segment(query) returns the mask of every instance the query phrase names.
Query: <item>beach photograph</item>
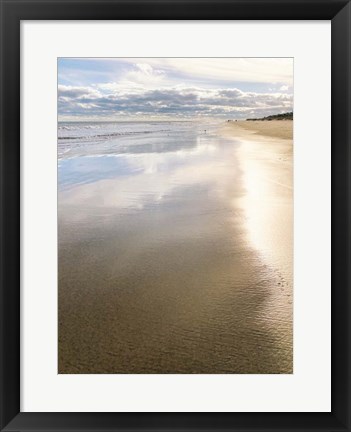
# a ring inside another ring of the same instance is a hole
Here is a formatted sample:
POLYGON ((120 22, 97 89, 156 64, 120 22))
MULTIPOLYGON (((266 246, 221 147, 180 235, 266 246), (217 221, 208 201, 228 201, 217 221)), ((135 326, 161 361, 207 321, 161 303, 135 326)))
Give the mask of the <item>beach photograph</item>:
POLYGON ((58 374, 293 374, 293 362, 293 58, 62 58, 57 61, 58 84, 57 95, 58 263, 58 374))

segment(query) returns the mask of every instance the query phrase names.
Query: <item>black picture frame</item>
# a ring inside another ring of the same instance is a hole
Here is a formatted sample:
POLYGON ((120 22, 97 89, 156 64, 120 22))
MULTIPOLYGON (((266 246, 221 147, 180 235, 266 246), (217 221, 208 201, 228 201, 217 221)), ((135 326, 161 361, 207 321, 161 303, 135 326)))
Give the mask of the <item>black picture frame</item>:
POLYGON ((0 145, 1 181, 0 221, 1 225, 0 272, 1 279, 0 386, 1 431, 168 431, 268 431, 272 430, 291 431, 351 431, 350 410, 350 314, 350 217, 350 129, 351 113, 350 108, 351 70, 351 9, 350 0, 173 0, 65 0, 0 0, 1 30, 1 58, 0 121, 1 141, 0 145), (20 413, 20 260, 21 256, 20 229, 20 110, 20 20, 102 20, 106 19, 147 19, 246 20, 331 20, 332 38, 332 272, 332 413, 51 413, 20 413))

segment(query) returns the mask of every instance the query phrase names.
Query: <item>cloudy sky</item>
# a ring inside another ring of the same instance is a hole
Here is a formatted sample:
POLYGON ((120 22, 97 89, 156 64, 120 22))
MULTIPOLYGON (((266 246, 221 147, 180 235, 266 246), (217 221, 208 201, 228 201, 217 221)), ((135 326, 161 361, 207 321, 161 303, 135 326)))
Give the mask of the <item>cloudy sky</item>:
POLYGON ((60 121, 81 120, 157 120, 206 118, 235 119, 264 116, 293 110, 293 59, 280 58, 165 58, 111 59, 61 58, 58 61, 58 112, 60 121))

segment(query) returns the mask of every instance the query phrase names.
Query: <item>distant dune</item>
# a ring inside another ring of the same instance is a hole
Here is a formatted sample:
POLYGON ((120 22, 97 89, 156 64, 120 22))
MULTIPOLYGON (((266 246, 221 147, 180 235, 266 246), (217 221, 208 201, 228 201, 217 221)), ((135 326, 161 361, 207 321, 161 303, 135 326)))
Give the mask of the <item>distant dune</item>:
POLYGON ((260 118, 249 118, 245 120, 247 121, 263 121, 282 120, 293 120, 293 112, 289 112, 280 114, 274 115, 272 115, 260 118))

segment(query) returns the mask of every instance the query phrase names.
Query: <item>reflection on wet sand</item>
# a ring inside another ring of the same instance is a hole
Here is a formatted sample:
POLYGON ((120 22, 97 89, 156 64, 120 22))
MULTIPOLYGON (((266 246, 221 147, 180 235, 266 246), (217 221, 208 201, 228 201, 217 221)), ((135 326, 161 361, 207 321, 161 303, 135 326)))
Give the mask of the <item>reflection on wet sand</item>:
POLYGON ((137 151, 133 151, 134 140, 127 139, 109 143, 103 152, 83 150, 73 157, 59 160, 59 373, 292 373, 292 338, 291 301, 286 290, 290 288, 274 260, 264 260, 249 234, 247 207, 243 204, 249 195, 244 175, 239 142, 220 136, 215 129, 204 134, 202 129, 193 128, 183 135, 165 133, 160 135, 153 146, 153 137, 138 138, 137 151))

